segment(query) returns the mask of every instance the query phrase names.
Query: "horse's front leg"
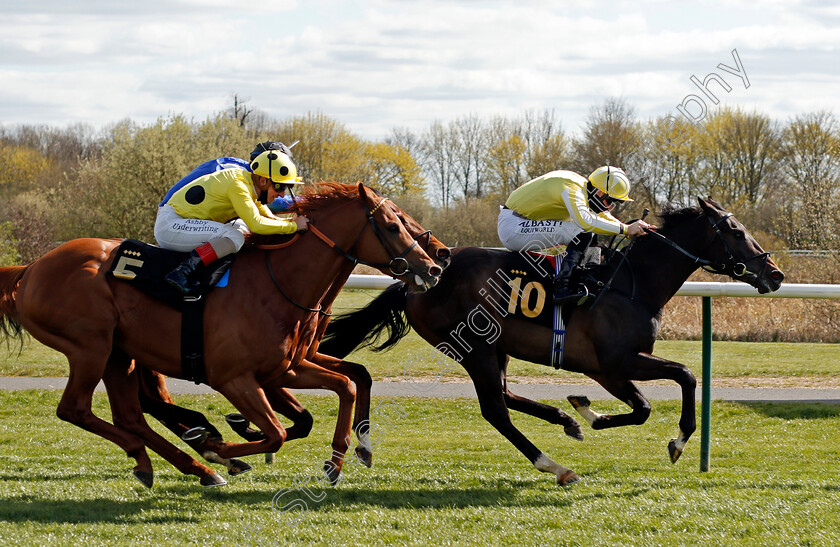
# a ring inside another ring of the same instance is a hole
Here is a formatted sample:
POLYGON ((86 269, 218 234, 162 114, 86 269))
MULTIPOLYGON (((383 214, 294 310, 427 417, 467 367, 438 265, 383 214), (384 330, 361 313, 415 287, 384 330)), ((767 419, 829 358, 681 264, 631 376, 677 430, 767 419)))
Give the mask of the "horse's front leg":
POLYGON ((353 422, 353 429, 360 444, 355 450, 357 456, 362 463, 368 467, 372 467, 372 445, 370 439, 370 410, 372 379, 366 368, 360 364, 343 360, 320 353, 316 353, 311 360, 319 366, 348 377, 354 384, 357 390, 353 422))
POLYGON ((669 442, 668 449, 672 463, 675 463, 682 453, 685 445, 696 429, 696 377, 685 365, 644 353, 638 353, 633 363, 634 367, 629 371, 633 379, 641 381, 659 379, 671 379, 680 385, 682 400, 681 416, 679 422, 680 430, 678 436, 669 442))
POLYGON ((350 442, 353 405, 356 399, 356 392, 347 376, 323 368, 304 359, 299 365, 295 367, 291 376, 287 375, 283 377, 284 386, 299 389, 327 389, 336 393, 339 398, 339 410, 332 445, 333 449, 331 459, 325 462, 324 471, 332 484, 336 484, 338 480, 350 442))
POLYGON ((475 351, 461 362, 473 381, 483 418, 489 423, 516 447, 534 466, 539 471, 554 474, 558 484, 565 486, 578 482, 581 478, 573 471, 555 462, 538 448, 512 423, 505 399, 501 378, 493 372, 498 371, 498 365, 491 356, 482 356, 475 351))
POLYGON ((613 416, 602 416, 589 409, 589 401, 587 397, 569 396, 569 400, 579 413, 587 419, 594 429, 599 429, 629 425, 640 425, 646 421, 651 411, 650 404, 630 380, 646 381, 660 379, 669 379, 678 383, 681 388, 682 406, 679 424, 680 434, 669 442, 668 450, 671 461, 675 463, 682 453, 687 441, 696 429, 695 391, 696 387, 696 378, 686 366, 644 353, 638 353, 622 367, 623 378, 614 378, 606 376, 591 376, 613 395, 627 404, 632 408, 632 413, 613 416))
POLYGON ((588 397, 571 395, 567 398, 580 415, 586 419, 595 430, 632 425, 640 425, 646 422, 651 412, 651 407, 649 402, 632 382, 627 379, 596 375, 589 375, 611 394, 626 404, 631 408, 631 412, 623 414, 611 415, 605 415, 599 414, 591 409, 588 397))
POLYGON ((263 389, 252 374, 245 374, 229 381, 222 385, 211 385, 232 403, 245 419, 254 424, 263 434, 260 439, 244 443, 225 442, 212 438, 207 438, 205 445, 222 458, 226 459, 261 453, 273 453, 280 449, 287 437, 286 431, 275 414, 269 402, 263 389))

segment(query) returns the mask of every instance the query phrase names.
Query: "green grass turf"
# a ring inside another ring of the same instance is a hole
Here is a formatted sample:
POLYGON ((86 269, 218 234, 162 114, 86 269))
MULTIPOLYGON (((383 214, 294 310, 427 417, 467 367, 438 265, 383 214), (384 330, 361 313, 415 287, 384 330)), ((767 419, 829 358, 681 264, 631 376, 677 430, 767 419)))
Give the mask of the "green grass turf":
MULTIPOLYGON (((558 487, 551 476, 537 472, 517 450, 484 421, 475 401, 397 398, 373 412, 375 448, 373 469, 348 462, 336 489, 325 487, 317 477, 321 462, 327 457, 337 407, 333 397, 305 396, 301 399, 317 419, 311 437, 284 445, 272 466, 264 465, 260 455, 246 458, 256 467, 251 473, 231 479, 229 486, 206 490, 152 454, 156 472, 154 489, 146 490, 130 476, 133 464, 116 446, 54 417, 58 391, 0 392, 0 545, 243 545, 330 544, 633 545, 840 545, 840 407, 814 404, 750 404, 714 403, 711 472, 699 473, 699 435, 691 440, 681 460, 673 466, 666 456, 666 442, 676 433, 679 408, 676 402, 654 402, 653 414, 645 425, 596 432, 584 425, 587 438, 582 444, 563 436, 560 428, 521 414, 512 414, 515 424, 553 459, 576 470, 584 480, 569 488, 558 487), (282 512, 271 503, 273 498, 280 507, 299 501, 282 512)), ((231 406, 218 396, 179 396, 178 401, 203 412, 225 432, 222 416, 231 406)), ((94 411, 105 419, 110 415, 104 395, 95 395, 94 411)), ((597 401, 594 408, 601 412, 624 411, 618 403, 597 401)))
MULTIPOLYGON (((720 378, 733 377, 788 377, 805 376, 840 377, 840 344, 798 343, 773 343, 714 341, 713 346, 713 375, 720 378)), ((467 378, 467 374, 458 364, 442 362, 438 353, 413 331, 389 352, 377 353, 364 349, 354 352, 349 358, 366 365, 375 380, 411 378, 432 380, 439 375, 467 378)), ((28 337, 21 352, 15 342, 8 346, 0 343, 0 376, 67 376, 68 367, 64 356, 28 337)), ((697 376, 701 377, 701 341, 662 340, 656 343, 654 354, 688 365, 697 376)), ((584 378, 580 375, 512 359, 509 369, 510 375, 549 378, 584 378)), ((335 313, 347 312, 361 307, 377 295, 379 291, 348 290, 341 293, 334 307, 335 313)))

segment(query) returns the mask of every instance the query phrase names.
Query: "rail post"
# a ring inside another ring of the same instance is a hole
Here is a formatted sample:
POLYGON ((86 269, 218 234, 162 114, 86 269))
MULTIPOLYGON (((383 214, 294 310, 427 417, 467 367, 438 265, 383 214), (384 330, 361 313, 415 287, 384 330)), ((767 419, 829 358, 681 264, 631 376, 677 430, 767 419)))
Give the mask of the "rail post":
POLYGON ((702 300, 702 391, 701 426, 700 472, 705 472, 709 471, 710 451, 711 392, 712 366, 711 368, 712 338, 711 297, 703 295, 702 300))

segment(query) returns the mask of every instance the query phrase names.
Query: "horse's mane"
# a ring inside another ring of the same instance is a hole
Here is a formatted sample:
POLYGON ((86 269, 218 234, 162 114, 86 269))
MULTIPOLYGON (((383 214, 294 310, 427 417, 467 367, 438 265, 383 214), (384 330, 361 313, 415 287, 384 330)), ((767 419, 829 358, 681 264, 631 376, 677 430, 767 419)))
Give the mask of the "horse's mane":
POLYGON ((342 202, 359 199, 358 185, 352 184, 346 184, 335 182, 321 182, 311 185, 307 185, 299 195, 301 199, 295 203, 295 207, 298 213, 304 216, 318 211, 333 204, 337 201, 342 202))
MULTIPOLYGON (((666 234, 688 220, 695 219, 702 213, 700 207, 681 207, 670 202, 663 205, 662 209, 656 215, 660 221, 658 224, 658 233, 666 234)), ((651 245, 657 246, 660 245, 654 238, 648 237, 641 237, 636 244, 636 249, 646 248, 651 245)), ((623 252, 632 247, 624 246, 623 252)))
MULTIPOLYGON (((303 216, 307 216, 334 205, 359 199, 358 184, 346 184, 335 182, 320 182, 310 185, 306 185, 297 196, 291 211, 303 216)), ((245 236, 248 246, 273 245, 287 240, 291 234, 278 235, 264 235, 250 233, 245 236)), ((380 195, 374 189, 375 194, 380 195)))
POLYGON ((701 212, 700 207, 687 207, 681 208, 671 203, 666 203, 657 215, 662 220, 660 229, 666 230, 681 223, 686 220, 697 217, 701 212))

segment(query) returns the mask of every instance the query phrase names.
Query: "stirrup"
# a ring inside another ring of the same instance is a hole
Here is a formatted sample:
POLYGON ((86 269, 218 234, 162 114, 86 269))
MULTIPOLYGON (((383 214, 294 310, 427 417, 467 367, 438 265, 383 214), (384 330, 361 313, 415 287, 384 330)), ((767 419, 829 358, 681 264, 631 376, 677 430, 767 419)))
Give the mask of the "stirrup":
POLYGON ((167 284, 175 289, 183 296, 191 296, 195 291, 190 286, 191 282, 190 277, 191 271, 185 272, 182 270, 187 269, 183 264, 178 267, 167 274, 164 279, 167 284))
POLYGON ((574 293, 569 292, 568 294, 562 295, 557 295, 553 296, 553 303, 557 305, 562 305, 567 303, 574 302, 577 307, 585 303, 590 298, 590 294, 585 284, 582 288, 582 292, 574 293))

